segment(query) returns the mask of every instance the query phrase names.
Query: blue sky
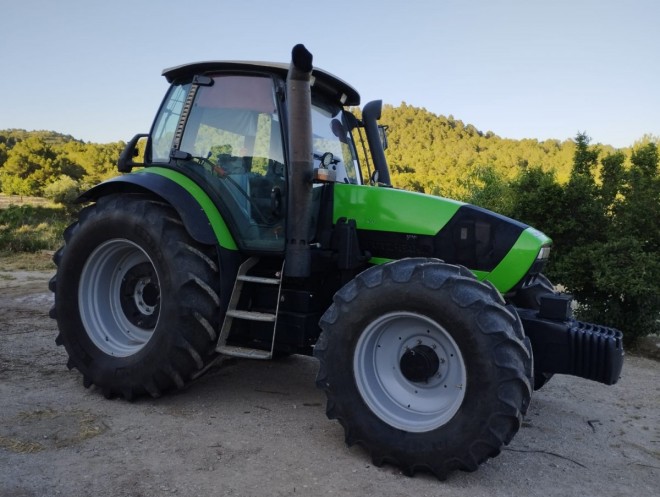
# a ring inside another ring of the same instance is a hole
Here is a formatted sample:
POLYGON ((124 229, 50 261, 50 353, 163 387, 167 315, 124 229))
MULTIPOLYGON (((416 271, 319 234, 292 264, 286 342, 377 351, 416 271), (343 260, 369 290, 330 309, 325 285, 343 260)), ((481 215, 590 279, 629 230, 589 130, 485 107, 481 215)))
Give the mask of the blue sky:
POLYGON ((49 129, 92 142, 128 141, 136 132, 147 132, 167 86, 161 70, 186 62, 224 59, 289 61, 291 47, 301 41, 314 55, 314 63, 348 81, 360 91, 363 103, 377 98, 396 106, 403 102, 468 123, 506 138, 568 139, 585 130, 594 142, 627 147, 647 133, 660 137, 660 2, 656 0, 426 0, 414 1, 364 0, 321 2, 310 0, 175 1, 105 0, 0 0, 0 128, 49 129))

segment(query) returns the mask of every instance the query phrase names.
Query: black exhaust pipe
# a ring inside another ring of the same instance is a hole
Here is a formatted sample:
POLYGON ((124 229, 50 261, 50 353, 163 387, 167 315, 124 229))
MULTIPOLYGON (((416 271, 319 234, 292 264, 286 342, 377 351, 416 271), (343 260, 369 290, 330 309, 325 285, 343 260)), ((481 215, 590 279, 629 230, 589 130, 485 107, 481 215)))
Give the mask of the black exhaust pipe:
POLYGON ((286 253, 285 275, 289 277, 308 277, 311 273, 310 247, 308 238, 310 230, 311 218, 313 171, 313 155, 311 109, 311 91, 312 55, 301 43, 292 49, 292 58, 287 77, 288 143, 289 164, 288 171, 289 186, 288 191, 286 253))

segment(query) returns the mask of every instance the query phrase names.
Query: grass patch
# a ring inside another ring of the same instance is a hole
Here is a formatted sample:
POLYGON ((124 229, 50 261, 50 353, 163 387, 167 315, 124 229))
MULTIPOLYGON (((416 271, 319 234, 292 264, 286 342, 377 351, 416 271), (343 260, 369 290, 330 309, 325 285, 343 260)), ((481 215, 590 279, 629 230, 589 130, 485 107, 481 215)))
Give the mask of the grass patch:
POLYGON ((33 411, 18 413, 7 425, 2 427, 5 433, 0 433, 0 449, 5 449, 16 453, 27 454, 49 449, 55 449, 75 445, 104 433, 108 428, 103 421, 93 414, 89 412, 76 409, 67 411, 59 412, 51 408, 46 408, 33 411))
POLYGON ((51 206, 54 204, 49 200, 42 197, 23 196, 13 195, 4 195, 0 194, 0 209, 3 209, 13 205, 30 205, 51 206))
POLYGON ((23 441, 12 438, 6 437, 0 435, 0 448, 8 450, 15 453, 25 454, 29 454, 39 452, 45 448, 37 442, 23 441))
POLYGON ((34 205, 11 205, 0 210, 0 254, 11 254, 23 252, 32 253, 47 250, 54 251, 63 243, 62 232, 71 222, 71 216, 65 209, 61 207, 34 205))
POLYGON ((40 252, 6 253, 0 253, 0 271, 55 271, 56 267, 52 261, 53 251, 38 251, 40 252))

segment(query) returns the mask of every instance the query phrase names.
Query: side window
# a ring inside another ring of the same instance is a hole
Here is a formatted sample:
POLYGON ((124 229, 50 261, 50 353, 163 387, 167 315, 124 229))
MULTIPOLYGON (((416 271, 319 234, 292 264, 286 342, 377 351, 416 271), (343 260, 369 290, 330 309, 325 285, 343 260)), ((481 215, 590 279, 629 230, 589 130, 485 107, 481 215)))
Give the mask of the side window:
POLYGON ((284 245, 284 232, 285 170, 280 122, 272 79, 268 77, 237 75, 215 75, 212 85, 199 87, 186 124, 179 149, 192 157, 185 165, 204 175, 206 180, 217 192, 230 214, 229 225, 246 249, 271 250, 281 250, 284 245))
POLYGON ((169 162, 172 143, 176 128, 182 111, 183 105, 189 90, 190 84, 180 85, 172 86, 162 106, 153 128, 151 146, 151 160, 154 162, 169 162))
POLYGON ((355 184, 359 182, 357 160, 351 135, 343 111, 340 107, 312 98, 312 127, 313 131, 314 167, 319 167, 323 156, 330 152, 333 158, 329 167, 336 171, 336 182, 355 184))

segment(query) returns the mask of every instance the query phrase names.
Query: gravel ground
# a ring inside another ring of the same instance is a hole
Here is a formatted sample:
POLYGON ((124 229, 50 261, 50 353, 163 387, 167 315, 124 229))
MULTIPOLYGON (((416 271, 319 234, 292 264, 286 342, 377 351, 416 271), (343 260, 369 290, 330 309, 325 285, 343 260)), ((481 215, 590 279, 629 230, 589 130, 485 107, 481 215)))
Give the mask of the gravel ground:
POLYGON ((363 496, 569 496, 658 496, 660 484, 660 366, 655 360, 628 354, 619 384, 609 387, 573 377, 556 377, 535 395, 522 429, 503 453, 473 473, 456 472, 443 483, 424 473, 409 479, 392 467, 375 468, 360 447, 346 448, 340 424, 326 419, 324 394, 313 386, 318 363, 312 358, 296 356, 277 362, 230 361, 184 389, 159 399, 144 399, 131 403, 121 400, 106 400, 96 389, 84 389, 79 373, 66 369, 66 353, 54 343, 57 328, 47 314, 53 299, 46 286, 50 273, 0 270, 0 497, 54 496, 221 496, 340 495, 363 496))

